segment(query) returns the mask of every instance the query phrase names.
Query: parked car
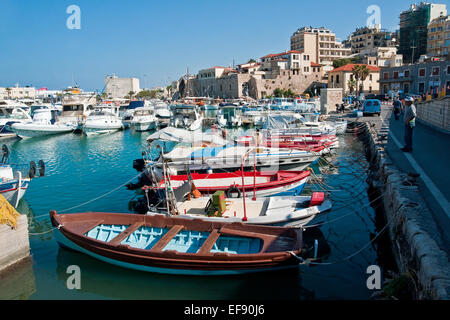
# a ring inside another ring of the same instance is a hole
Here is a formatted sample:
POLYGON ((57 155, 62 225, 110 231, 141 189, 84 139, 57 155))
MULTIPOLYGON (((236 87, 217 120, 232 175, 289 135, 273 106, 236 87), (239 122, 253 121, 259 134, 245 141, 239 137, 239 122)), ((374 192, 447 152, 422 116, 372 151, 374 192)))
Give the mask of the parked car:
POLYGON ((376 114, 379 116, 381 113, 381 101, 377 99, 368 99, 364 101, 363 108, 362 110, 364 115, 369 114, 376 114))

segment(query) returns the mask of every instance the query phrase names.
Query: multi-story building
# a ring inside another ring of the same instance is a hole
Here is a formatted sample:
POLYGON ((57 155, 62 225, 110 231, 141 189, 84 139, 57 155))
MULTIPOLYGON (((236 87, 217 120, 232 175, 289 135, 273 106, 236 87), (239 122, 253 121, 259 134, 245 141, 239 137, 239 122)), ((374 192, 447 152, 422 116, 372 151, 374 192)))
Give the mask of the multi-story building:
POLYGON ((381 29, 381 25, 376 25, 372 28, 368 27, 359 28, 349 36, 349 42, 351 46, 351 50, 352 54, 370 51, 373 51, 380 47, 396 47, 398 44, 395 33, 390 32, 386 30, 381 29))
POLYGON ((399 54, 402 54, 405 62, 414 63, 422 55, 427 54, 427 44, 428 26, 431 21, 441 16, 447 16, 446 4, 440 4, 420 3, 419 5, 413 4, 409 10, 405 11, 400 14, 400 35, 399 54))
POLYGON ((13 87, 7 87, 1 88, 0 86, 0 98, 1 100, 12 99, 23 99, 27 98, 34 99, 36 98, 36 89, 33 87, 20 87, 17 85, 13 87))
POLYGON ((138 78, 120 78, 114 75, 105 77, 105 91, 108 96, 112 98, 122 98, 126 96, 131 92, 135 94, 140 93, 140 83, 138 78))
POLYGON ((346 47, 340 42, 336 40, 336 35, 330 30, 323 27, 320 28, 304 27, 297 30, 290 38, 291 46, 291 50, 296 50, 301 51, 310 56, 310 60, 323 65, 329 65, 332 61, 348 57, 351 53, 351 48, 346 47))
POLYGON ((434 61, 405 65, 401 67, 389 68, 381 70, 380 81, 380 85, 381 93, 388 94, 393 91, 399 92, 400 91, 406 94, 436 94, 446 88, 448 94, 450 94, 450 62, 448 61, 434 61))
POLYGON ((445 15, 447 16, 442 16, 431 21, 428 27, 427 53, 428 56, 435 57, 440 57, 449 58, 450 46, 450 19, 449 15, 445 15))
POLYGON ((362 58, 361 63, 376 66, 381 68, 390 67, 397 67, 403 65, 403 56, 397 53, 397 48, 393 47, 379 47, 377 48, 369 49, 362 51, 355 55, 362 58))
POLYGON ((353 73, 353 70, 356 64, 348 64, 341 67, 334 69, 328 73, 328 88, 343 88, 343 95, 353 94, 357 92, 367 94, 374 94, 379 93, 379 88, 380 68, 376 67, 377 66, 366 65, 369 70, 369 74, 365 80, 359 80, 359 84, 356 83, 355 77, 353 73), (359 85, 359 89, 355 86, 359 85))

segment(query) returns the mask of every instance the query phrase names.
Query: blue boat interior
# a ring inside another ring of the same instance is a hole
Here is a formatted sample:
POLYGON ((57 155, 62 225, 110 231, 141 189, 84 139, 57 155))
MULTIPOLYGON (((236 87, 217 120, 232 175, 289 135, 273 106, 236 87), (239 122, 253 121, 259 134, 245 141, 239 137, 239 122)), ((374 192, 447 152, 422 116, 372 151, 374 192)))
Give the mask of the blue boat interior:
POLYGON ((228 147, 228 146, 224 145, 226 146, 216 147, 211 147, 203 148, 199 150, 195 151, 191 153, 191 160, 193 160, 197 158, 210 157, 215 157, 222 151, 228 147))
MULTIPOLYGON (((252 238, 233 236, 228 236, 222 235, 217 239, 210 252, 213 253, 243 254, 255 254, 261 251, 263 243, 261 239, 257 238, 252 238)), ((201 232, 189 230, 182 230, 175 235, 165 247, 163 251, 171 250, 183 253, 197 253, 210 234, 210 232, 201 232)), ((139 228, 122 241, 121 244, 130 246, 138 249, 149 250, 170 230, 167 228, 162 228, 150 227, 145 226, 139 228)), ((128 225, 99 225, 89 231, 85 235, 90 238, 101 241, 108 242, 112 240, 123 231, 128 228, 128 225)))

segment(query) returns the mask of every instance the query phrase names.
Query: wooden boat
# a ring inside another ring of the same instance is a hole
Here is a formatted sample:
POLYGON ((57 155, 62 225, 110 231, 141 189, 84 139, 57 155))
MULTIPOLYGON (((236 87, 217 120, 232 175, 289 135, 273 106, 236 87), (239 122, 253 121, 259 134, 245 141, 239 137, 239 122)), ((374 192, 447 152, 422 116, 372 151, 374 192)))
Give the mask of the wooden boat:
POLYGON ((188 219, 158 215, 152 216, 115 213, 93 213, 61 214, 51 211, 50 217, 58 243, 63 247, 78 251, 105 262, 126 268, 143 271, 170 274, 199 275, 229 275, 278 270, 297 266, 302 248, 302 229, 245 225, 240 223, 232 223, 210 222, 197 219, 188 219))
MULTIPOLYGON (((255 172, 247 172, 238 171, 234 172, 228 172, 204 174, 194 173, 191 174, 191 180, 202 194, 212 194, 218 191, 225 191, 228 198, 230 198, 236 195, 240 197, 242 193, 242 182, 244 178, 244 186, 248 193, 248 197, 252 196, 254 191, 257 196, 289 195, 300 195, 309 179, 310 171, 287 171, 255 172)), ((172 175, 170 178, 172 188, 176 189, 189 180, 189 175, 172 175)), ((158 184, 157 189, 164 189, 166 184, 163 178, 158 184)))

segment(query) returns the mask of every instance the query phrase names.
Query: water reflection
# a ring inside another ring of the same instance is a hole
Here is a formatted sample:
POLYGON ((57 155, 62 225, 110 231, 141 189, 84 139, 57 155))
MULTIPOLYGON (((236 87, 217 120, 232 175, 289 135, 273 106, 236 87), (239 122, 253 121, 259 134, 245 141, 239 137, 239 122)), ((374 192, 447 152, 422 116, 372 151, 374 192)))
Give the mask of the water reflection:
POLYGON ((30 257, 24 259, 20 262, 15 265, 4 272, 0 273, 0 300, 22 300, 29 299, 32 294, 36 292, 36 288, 35 277, 32 265, 31 259, 30 257))
POLYGON ((301 287, 301 275, 296 268, 277 272, 237 276, 207 277, 163 275, 130 270, 114 266, 97 260, 77 252, 66 249, 60 247, 57 257, 57 273, 59 281, 66 281, 68 276, 66 272, 68 265, 77 264, 81 270, 81 292, 96 294, 110 299, 157 300, 193 300, 266 299, 283 300, 314 299, 314 293, 301 287))

